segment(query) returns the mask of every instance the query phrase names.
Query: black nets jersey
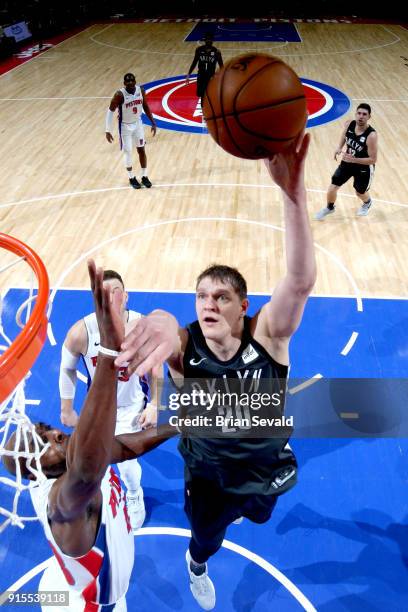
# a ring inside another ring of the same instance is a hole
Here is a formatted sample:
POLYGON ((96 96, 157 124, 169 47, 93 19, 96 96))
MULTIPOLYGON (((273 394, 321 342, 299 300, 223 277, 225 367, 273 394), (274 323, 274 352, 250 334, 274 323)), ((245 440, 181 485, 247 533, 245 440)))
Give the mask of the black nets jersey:
MULTIPOLYGON (((289 429, 279 429, 268 437, 261 437, 260 429, 255 429, 255 436, 248 431, 246 423, 240 429, 240 423, 246 420, 231 418, 216 436, 206 437, 202 435, 183 435, 179 443, 179 449, 190 472, 194 475, 216 481, 218 485, 228 492, 242 494, 279 495, 293 486, 296 481, 296 460, 291 450, 287 444, 290 433, 289 429), (287 479, 278 476, 288 466, 287 479)), ((288 367, 277 363, 262 346, 251 336, 249 328, 251 318, 245 317, 241 344, 236 354, 229 361, 221 361, 209 350, 197 320, 188 326, 188 341, 183 361, 185 385, 197 388, 197 384, 214 392, 231 391, 235 381, 241 390, 248 391, 250 396, 260 390, 269 394, 279 394, 279 405, 272 413, 283 415, 288 367)), ((217 405, 217 409, 224 417, 236 415, 236 409, 242 418, 242 405, 217 405)), ((263 429, 264 433, 271 434, 270 430, 263 429)), ((246 409, 251 413, 251 405, 246 409)))
MULTIPOLYGON (((346 139, 347 153, 357 158, 365 158, 369 157, 367 145, 367 139, 370 133, 375 132, 375 129, 368 125, 366 129, 361 135, 357 135, 355 131, 356 125, 356 121, 354 120, 350 122, 350 123, 347 129, 345 137, 346 139)), ((347 163, 346 161, 341 163, 347 163)))
POLYGON ((197 61, 197 65, 198 73, 199 77, 206 77, 209 79, 215 72, 218 61, 219 63, 220 54, 219 50, 215 46, 210 46, 202 45, 196 49, 195 58, 197 61))

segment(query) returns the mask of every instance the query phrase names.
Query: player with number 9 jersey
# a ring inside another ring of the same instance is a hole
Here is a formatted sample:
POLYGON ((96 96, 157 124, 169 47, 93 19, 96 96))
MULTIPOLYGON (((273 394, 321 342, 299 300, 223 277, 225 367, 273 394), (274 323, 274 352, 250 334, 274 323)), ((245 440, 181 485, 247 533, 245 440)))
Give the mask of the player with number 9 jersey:
POLYGON ((106 139, 109 143, 113 143, 112 128, 114 112, 118 110, 118 122, 121 151, 123 149, 125 165, 128 173, 130 186, 138 190, 143 186, 149 189, 152 185, 147 174, 147 160, 145 150, 145 142, 142 118, 142 112, 145 112, 151 123, 151 130, 154 137, 156 133, 156 125, 147 100, 143 87, 137 85, 135 76, 131 72, 124 75, 124 87, 117 91, 112 98, 106 115, 105 132, 106 139), (134 145, 137 150, 142 173, 140 183, 135 176, 132 165, 132 151, 134 145))

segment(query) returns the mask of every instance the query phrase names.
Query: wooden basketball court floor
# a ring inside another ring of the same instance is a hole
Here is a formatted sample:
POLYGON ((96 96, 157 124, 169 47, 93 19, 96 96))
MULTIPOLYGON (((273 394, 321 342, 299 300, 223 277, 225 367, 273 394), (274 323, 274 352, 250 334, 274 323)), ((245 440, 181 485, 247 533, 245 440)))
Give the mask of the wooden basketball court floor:
MULTIPOLYGON (((58 366, 60 346, 69 325, 91 309, 85 261, 91 253, 101 265, 120 270, 130 291, 131 307, 144 312, 161 305, 178 315, 183 324, 194 317, 193 280, 213 260, 237 266, 247 278, 254 308, 265 299, 284 270, 283 210, 278 190, 271 185, 261 162, 244 161, 225 154, 205 133, 160 129, 154 139, 146 126, 148 167, 153 189, 130 190, 118 144, 108 145, 104 135, 104 116, 111 96, 121 85, 124 72, 134 71, 139 83, 150 83, 187 73, 196 44, 184 42, 192 23, 97 23, 0 77, 0 107, 2 178, 0 186, 0 229, 28 243, 39 253, 47 266, 53 291, 50 337, 27 385, 29 396, 41 401, 28 407, 35 417, 58 423, 58 366)), ((352 106, 347 115, 311 128, 312 142, 306 171, 310 216, 325 204, 325 192, 336 164, 332 157, 345 119, 352 116, 357 103, 367 101, 373 109, 371 122, 379 134, 379 156, 372 190, 374 206, 367 218, 356 218, 358 203, 349 184, 339 192, 337 213, 322 223, 311 220, 317 250, 318 280, 292 347, 293 373, 298 377, 407 379, 408 342, 406 300, 408 284, 408 174, 406 161, 408 134, 407 30, 398 25, 301 23, 296 25, 301 43, 218 43, 225 59, 249 50, 267 51, 285 59, 302 77, 335 87, 350 99, 352 106)), ((348 436, 294 438, 301 469, 298 487, 281 499, 271 521, 262 527, 245 523, 228 531, 229 544, 211 561, 210 570, 216 584, 219 610, 407 610, 407 440, 383 430, 379 436, 357 428, 348 436)), ((135 567, 128 599, 128 610, 194 610, 183 565, 187 523, 182 510, 182 464, 172 441, 142 459, 148 514, 145 532, 138 536, 135 567)), ((22 590, 34 590, 49 550, 37 524, 30 524, 23 531, 10 527, 0 536, 1 590, 17 583, 22 590)), ((1 290, 5 295, 5 322, 13 329, 11 314, 24 299, 27 276, 22 265, 2 274, 1 290)), ((2 266, 13 258, 2 252, 2 266)))

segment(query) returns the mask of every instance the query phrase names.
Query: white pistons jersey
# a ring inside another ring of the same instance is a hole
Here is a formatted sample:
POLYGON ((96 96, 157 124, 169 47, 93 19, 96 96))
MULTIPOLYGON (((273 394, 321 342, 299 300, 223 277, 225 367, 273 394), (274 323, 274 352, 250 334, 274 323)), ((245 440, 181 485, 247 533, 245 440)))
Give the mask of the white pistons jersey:
POLYGON ((124 101, 118 108, 119 116, 119 128, 122 123, 128 124, 142 121, 141 120, 143 107, 143 97, 140 86, 136 85, 134 94, 130 94, 124 87, 120 90, 123 95, 124 101))
POLYGON ((125 495, 121 487, 120 480, 112 467, 108 467, 107 471, 101 483, 102 499, 101 518, 94 545, 86 554, 79 557, 72 557, 62 552, 54 539, 47 515, 49 492, 56 479, 48 479, 30 490, 33 505, 55 557, 65 577, 67 590, 71 593, 70 599, 71 605, 67 609, 77 612, 82 611, 112 610, 114 604, 124 597, 127 592, 134 562, 134 539, 127 511, 125 495))
MULTIPOLYGON (((134 413, 140 414, 144 409, 148 400, 149 389, 147 381, 144 377, 141 378, 134 374, 129 377, 125 368, 118 369, 118 391, 117 396, 118 414, 118 418, 120 417, 119 413, 121 408, 128 407, 132 407, 134 413)), ((95 372, 98 355, 98 350, 100 343, 100 334, 95 313, 92 313, 83 318, 86 327, 88 338, 87 350, 83 357, 88 375, 88 388, 94 376, 95 372)), ((128 323, 138 319, 143 315, 132 310, 128 310, 128 323)))

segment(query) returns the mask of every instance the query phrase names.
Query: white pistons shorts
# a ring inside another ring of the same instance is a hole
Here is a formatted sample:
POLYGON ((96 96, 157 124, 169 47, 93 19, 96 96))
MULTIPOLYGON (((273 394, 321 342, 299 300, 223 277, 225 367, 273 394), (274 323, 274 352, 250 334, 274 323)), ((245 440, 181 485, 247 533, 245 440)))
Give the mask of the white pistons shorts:
POLYGON ((131 152, 134 146, 138 148, 139 147, 143 147, 145 144, 144 131, 144 126, 141 120, 133 123, 122 123, 119 128, 120 137, 121 143, 121 149, 131 152))
POLYGON ((115 435, 119 435, 128 433, 132 433, 141 431, 141 427, 139 423, 140 415, 144 408, 141 409, 133 404, 128 406, 118 406, 117 411, 117 418, 116 422, 115 435))

